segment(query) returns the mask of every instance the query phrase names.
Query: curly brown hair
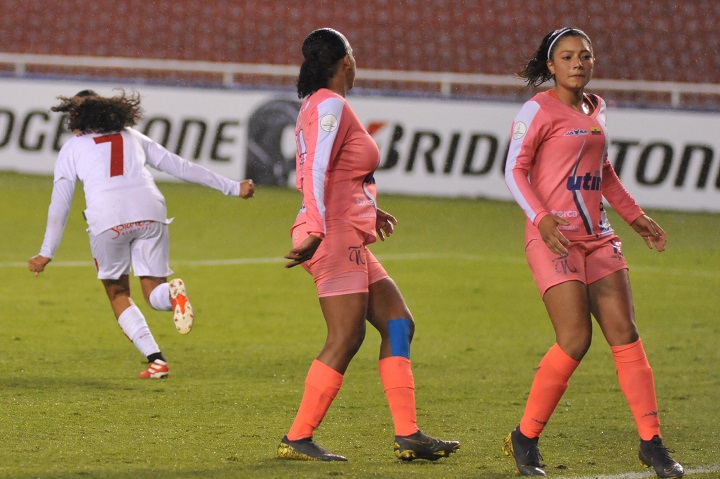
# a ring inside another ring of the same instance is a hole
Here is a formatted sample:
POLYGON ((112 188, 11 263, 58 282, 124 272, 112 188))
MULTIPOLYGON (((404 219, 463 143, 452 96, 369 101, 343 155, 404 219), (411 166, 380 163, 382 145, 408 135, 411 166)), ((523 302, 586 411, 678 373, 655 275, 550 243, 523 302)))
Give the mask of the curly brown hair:
POLYGON ((104 97, 91 90, 84 90, 71 97, 58 96, 61 103, 51 108, 52 112, 62 112, 68 114, 67 126, 69 130, 84 133, 96 132, 101 133, 117 132, 127 127, 134 126, 142 118, 143 112, 140 106, 140 96, 137 92, 127 93, 123 89, 119 96, 109 97, 104 97))

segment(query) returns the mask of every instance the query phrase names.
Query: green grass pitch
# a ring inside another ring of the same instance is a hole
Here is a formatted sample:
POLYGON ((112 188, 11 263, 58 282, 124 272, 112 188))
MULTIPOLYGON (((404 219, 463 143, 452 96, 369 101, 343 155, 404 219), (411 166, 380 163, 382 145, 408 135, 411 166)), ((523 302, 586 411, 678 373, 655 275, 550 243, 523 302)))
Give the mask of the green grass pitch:
MULTIPOLYGON (((186 283, 198 319, 189 336, 176 334, 170 315, 153 311, 143 303, 136 278, 132 280, 135 296, 171 366, 171 377, 164 382, 135 379, 145 361, 120 332, 93 268, 81 212, 84 202, 80 184, 63 242, 53 263, 37 279, 27 270, 26 261, 40 249, 52 184, 51 177, 0 173, 0 303, 0 478, 334 478, 513 478, 513 463, 499 450, 502 439, 519 421, 536 364, 555 339, 525 262, 522 245, 523 214, 514 204, 473 199, 444 199, 381 195, 379 205, 399 218, 395 236, 372 247, 406 297, 417 323, 412 350, 420 427, 429 434, 463 442, 459 453, 437 462, 398 463, 392 452, 393 428, 377 372, 378 337, 372 328, 346 375, 344 386, 315 437, 322 446, 348 457, 348 463, 304 463, 275 459, 276 446, 294 418, 307 369, 323 343, 325 330, 311 279, 301 268, 284 270, 282 257, 289 249, 288 231, 301 200, 297 191, 259 186, 256 199, 243 201, 188 184, 161 184, 171 214, 171 266, 186 283)), ((664 438, 694 479, 719 477, 720 443, 720 214, 650 211, 670 236, 667 252, 653 252, 611 211, 611 220, 622 238, 630 266, 639 328, 655 374, 664 438)), ((637 460, 638 440, 630 413, 618 386, 609 350, 597 327, 594 344, 573 378, 540 443, 549 476, 558 478, 651 477, 637 460)))

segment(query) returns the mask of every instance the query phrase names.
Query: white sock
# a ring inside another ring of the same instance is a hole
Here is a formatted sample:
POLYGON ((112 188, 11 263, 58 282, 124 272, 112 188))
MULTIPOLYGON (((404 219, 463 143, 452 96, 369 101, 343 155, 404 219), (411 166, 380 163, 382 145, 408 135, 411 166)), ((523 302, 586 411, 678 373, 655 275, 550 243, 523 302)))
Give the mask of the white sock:
POLYGON ((169 287, 169 283, 166 282, 161 284, 154 288, 149 297, 151 307, 156 310, 163 311, 169 311, 172 309, 170 297, 169 287))
POLYGON ((125 334, 133 343, 138 350, 146 357, 152 354, 160 352, 160 349, 156 342, 142 313, 136 305, 132 304, 118 317, 118 323, 125 334))

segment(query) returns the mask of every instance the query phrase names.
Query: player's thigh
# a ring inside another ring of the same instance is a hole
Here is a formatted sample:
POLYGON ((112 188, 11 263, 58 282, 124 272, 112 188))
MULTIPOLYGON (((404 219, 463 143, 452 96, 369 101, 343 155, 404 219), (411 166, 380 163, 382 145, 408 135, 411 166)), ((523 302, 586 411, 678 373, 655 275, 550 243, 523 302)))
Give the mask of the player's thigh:
POLYGON ((369 287, 370 294, 369 296, 368 319, 376 328, 382 332, 386 328, 387 322, 391 320, 404 318, 413 321, 412 315, 396 283, 390 277, 386 277, 378 281, 372 283, 369 287))
POLYGON ((333 295, 320 297, 319 301, 328 329, 328 339, 346 338, 351 337, 359 338, 361 343, 364 337, 365 327, 365 318, 367 311, 368 293, 353 293, 351 294, 333 295))
POLYGON ((626 269, 613 272, 588 286, 592 311, 608 343, 612 346, 624 345, 636 341, 639 337, 636 326, 630 281, 626 269))
POLYGON ((116 280, 122 276, 129 274, 131 263, 131 249, 130 247, 131 239, 128 235, 123 235, 115 229, 110 229, 95 235, 88 230, 91 252, 96 268, 98 280, 116 280))
POLYGON ((591 310, 602 330, 608 342, 612 345, 620 345, 627 344, 636 340, 638 336, 635 321, 632 296, 626 261, 622 251, 620 239, 616 236, 610 236, 589 243, 586 261, 588 273, 588 287, 591 303, 591 310))
POLYGON ((556 336, 556 341, 565 353, 577 360, 581 359, 587 351, 591 343, 592 337, 592 325, 590 309, 590 303, 587 285, 575 279, 554 285, 548 289, 543 297, 543 301, 553 326, 556 336))

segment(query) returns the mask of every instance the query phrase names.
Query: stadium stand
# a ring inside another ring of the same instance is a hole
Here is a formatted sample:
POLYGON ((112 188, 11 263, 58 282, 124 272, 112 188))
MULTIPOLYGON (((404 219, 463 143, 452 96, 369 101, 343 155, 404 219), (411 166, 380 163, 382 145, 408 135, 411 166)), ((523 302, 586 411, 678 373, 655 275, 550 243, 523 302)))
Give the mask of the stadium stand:
MULTIPOLYGON (((353 46, 360 69, 499 75, 511 75, 520 68, 544 33, 560 25, 572 25, 584 29, 593 40, 597 58, 595 79, 712 85, 720 85, 720 2, 713 0, 602 1, 548 0, 531 2, 520 0, 395 0, 329 1, 260 0, 250 1, 212 0, 200 2, 193 0, 111 0, 47 2, 40 0, 4 0, 0 24, 2 53, 182 60, 224 63, 298 65, 303 36, 316 27, 331 26, 345 33, 353 46)), ((166 82, 182 85, 221 85, 224 79, 220 73, 45 65, 28 65, 21 74, 35 76, 94 77, 166 82)), ((520 99, 528 96, 521 85, 484 85, 455 83, 449 93, 458 96, 520 99)), ((614 103, 661 106, 672 104, 669 92, 594 89, 614 103)), ((359 75, 357 88, 408 93, 439 93, 437 84, 409 81, 364 79, 359 75)), ((233 84, 293 88, 294 78, 286 76, 250 74, 233 76, 233 84)), ((720 108, 720 94, 683 93, 681 107, 720 108)), ((18 67, 8 62, 0 63, 0 75, 14 75, 18 67)))

